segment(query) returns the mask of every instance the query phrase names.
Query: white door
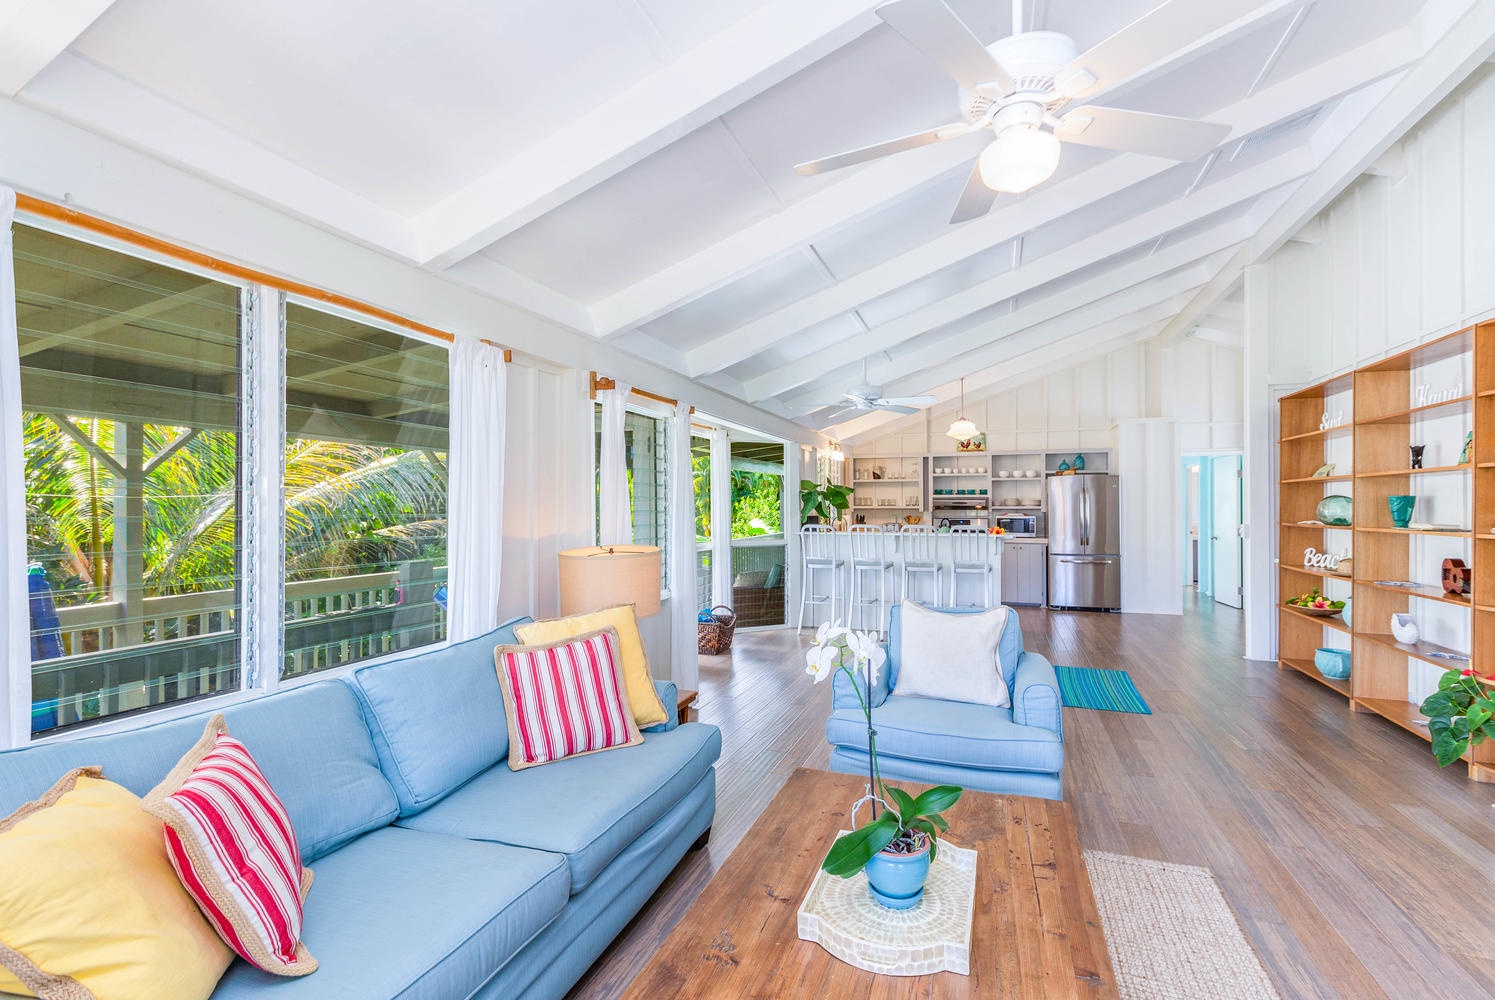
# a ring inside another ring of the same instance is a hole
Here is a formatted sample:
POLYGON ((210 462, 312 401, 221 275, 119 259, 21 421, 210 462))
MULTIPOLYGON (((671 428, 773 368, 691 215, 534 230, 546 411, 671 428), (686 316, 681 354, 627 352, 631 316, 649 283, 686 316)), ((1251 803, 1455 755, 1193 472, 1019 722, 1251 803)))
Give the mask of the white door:
POLYGON ((1241 460, 1239 456, 1215 458, 1211 460, 1211 478, 1212 508, 1210 522, 1213 571, 1213 595, 1216 601, 1237 608, 1242 607, 1243 564, 1241 539, 1239 531, 1242 519, 1241 460))

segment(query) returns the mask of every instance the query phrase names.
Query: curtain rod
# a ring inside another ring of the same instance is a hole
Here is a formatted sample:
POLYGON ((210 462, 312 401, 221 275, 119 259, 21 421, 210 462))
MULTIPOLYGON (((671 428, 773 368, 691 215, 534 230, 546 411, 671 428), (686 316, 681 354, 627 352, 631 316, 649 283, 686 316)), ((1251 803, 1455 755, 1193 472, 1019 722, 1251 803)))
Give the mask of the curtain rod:
MULTIPOLYGON (((335 293, 228 262, 90 215, 17 192, 17 210, 77 227, 186 262, 203 269, 253 283, 263 284, 305 297, 358 312, 451 343, 456 339, 455 335, 406 318, 381 308, 335 293)), ((503 350, 505 363, 512 362, 512 350, 488 340, 481 342, 503 350)))
MULTIPOLYGON (((616 388, 616 381, 609 377, 598 375, 594 370, 590 375, 590 384, 589 395, 591 399, 595 400, 598 392, 610 391, 616 388)), ((671 406, 680 405, 678 400, 635 387, 630 392, 635 395, 671 406)), ((695 408, 691 407, 689 413, 695 413, 695 408)))

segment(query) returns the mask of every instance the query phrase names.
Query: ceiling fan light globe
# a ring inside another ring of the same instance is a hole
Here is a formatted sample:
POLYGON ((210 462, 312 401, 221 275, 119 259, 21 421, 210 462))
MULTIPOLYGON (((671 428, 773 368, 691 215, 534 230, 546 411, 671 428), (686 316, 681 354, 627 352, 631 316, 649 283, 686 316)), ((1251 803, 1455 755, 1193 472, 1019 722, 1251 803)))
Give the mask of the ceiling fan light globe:
POLYGON ((979 432, 977 426, 969 419, 963 417, 954 421, 946 432, 947 436, 958 441, 966 441, 976 436, 979 432))
POLYGON ((1053 177, 1059 163, 1061 151, 1060 142, 1052 133, 1039 128, 1015 127, 1002 132, 980 155, 978 167, 983 183, 994 191, 1015 194, 1022 193, 1053 177))

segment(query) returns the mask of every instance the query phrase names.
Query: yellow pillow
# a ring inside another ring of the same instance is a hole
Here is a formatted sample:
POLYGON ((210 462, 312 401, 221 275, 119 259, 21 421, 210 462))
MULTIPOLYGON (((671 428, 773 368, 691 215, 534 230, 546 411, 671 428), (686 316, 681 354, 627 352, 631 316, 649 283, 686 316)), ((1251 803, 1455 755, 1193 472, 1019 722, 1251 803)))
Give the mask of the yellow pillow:
POLYGON ((647 658, 632 605, 621 605, 590 613, 520 625, 515 628, 516 635, 523 644, 542 645, 574 638, 612 626, 618 632, 627 694, 636 724, 641 729, 664 722, 670 717, 658 695, 649 671, 647 658))
POLYGON ((0 821, 0 872, 4 873, 0 899, 0 991, 53 1000, 196 1000, 210 996, 233 956, 185 890, 167 858, 161 822, 141 811, 140 800, 125 788, 103 779, 99 767, 70 770, 43 796, 0 821))

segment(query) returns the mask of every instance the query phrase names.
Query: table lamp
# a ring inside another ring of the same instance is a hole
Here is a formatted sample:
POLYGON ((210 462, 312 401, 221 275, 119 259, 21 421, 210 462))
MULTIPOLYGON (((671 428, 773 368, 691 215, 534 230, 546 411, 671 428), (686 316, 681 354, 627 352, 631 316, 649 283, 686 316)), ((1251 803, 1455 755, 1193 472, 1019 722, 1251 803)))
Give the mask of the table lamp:
POLYGON ((658 546, 635 545, 614 545, 577 548, 561 551, 558 555, 561 615, 567 616, 586 613, 625 604, 632 604, 639 619, 658 613, 661 608, 661 550, 658 546))

